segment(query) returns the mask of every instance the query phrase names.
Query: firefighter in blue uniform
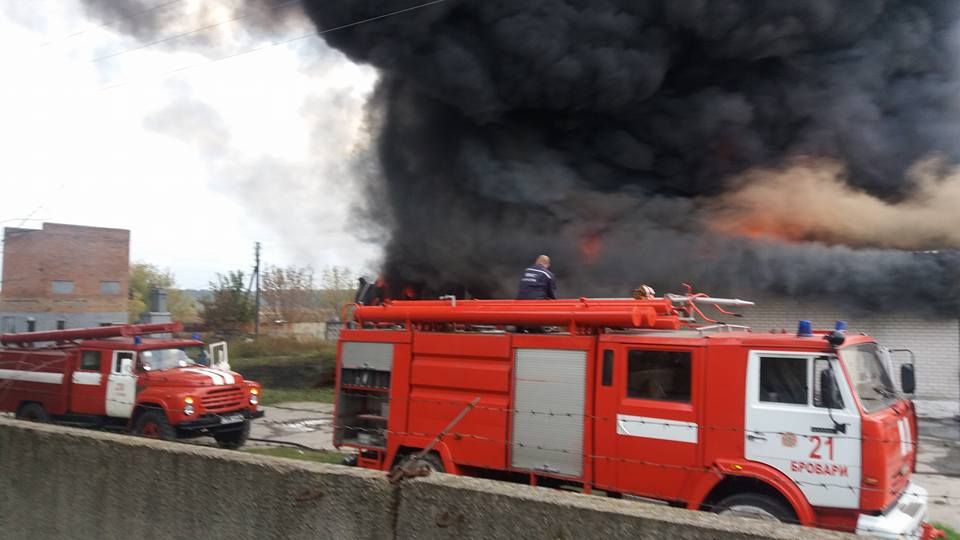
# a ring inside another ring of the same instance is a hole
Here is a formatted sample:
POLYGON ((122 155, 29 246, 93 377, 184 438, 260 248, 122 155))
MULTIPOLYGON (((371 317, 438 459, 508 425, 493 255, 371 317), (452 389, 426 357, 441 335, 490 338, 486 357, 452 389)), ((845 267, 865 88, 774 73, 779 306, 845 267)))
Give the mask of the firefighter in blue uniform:
POLYGON ((554 276, 549 270, 550 264, 550 258, 546 255, 541 255, 537 257, 534 265, 526 268, 520 280, 517 297, 518 300, 529 300, 556 299, 556 286, 554 276))

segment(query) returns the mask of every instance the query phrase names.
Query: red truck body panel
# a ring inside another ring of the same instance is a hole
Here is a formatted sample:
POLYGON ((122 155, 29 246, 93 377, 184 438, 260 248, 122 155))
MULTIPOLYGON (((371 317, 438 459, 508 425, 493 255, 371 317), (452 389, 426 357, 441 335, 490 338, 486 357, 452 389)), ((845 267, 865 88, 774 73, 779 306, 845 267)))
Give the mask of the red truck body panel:
MULTIPOLYGON (((908 399, 869 414, 841 382, 844 403, 857 402, 835 412, 849 424, 850 437, 817 401, 817 366, 843 365, 825 334, 753 334, 751 331, 671 330, 681 319, 658 300, 559 300, 556 307, 544 302, 415 300, 356 309, 364 328, 344 329, 338 342, 335 444, 359 450, 358 464, 388 471, 402 456, 434 444, 447 472, 528 480, 532 484, 558 482, 680 503, 691 509, 712 509, 720 497, 754 485, 785 500, 801 524, 854 531, 862 516, 888 512, 907 489, 916 452, 904 429, 916 434, 915 415, 908 399), (768 371, 798 369, 809 379, 797 387, 804 399, 796 405, 766 388, 756 389, 768 371), (508 324, 555 324, 568 314, 570 323, 558 331, 527 333, 508 324), (680 364, 690 375, 682 384, 665 382, 656 369, 680 364), (622 324, 624 314, 647 313, 633 319, 645 330, 611 330, 609 324, 622 324), (438 434, 477 397, 480 400, 449 433, 437 440, 438 434), (778 426, 777 413, 793 419, 778 426)), ((874 343, 868 336, 845 335, 844 348, 874 343)), ((840 382, 850 378, 844 367, 840 382)))
POLYGON ((118 425, 133 429, 140 412, 148 410, 162 410, 167 422, 183 436, 235 428, 235 421, 263 416, 258 408, 260 385, 234 372, 206 367, 187 361, 168 369, 150 370, 143 367, 143 358, 153 351, 173 351, 204 348, 204 344, 196 340, 142 337, 143 333, 174 331, 177 325, 131 325, 2 335, 6 347, 0 347, 0 410, 18 412, 27 404, 39 404, 54 420, 63 419, 95 425, 118 425), (129 362, 132 372, 123 372, 122 362, 129 362))

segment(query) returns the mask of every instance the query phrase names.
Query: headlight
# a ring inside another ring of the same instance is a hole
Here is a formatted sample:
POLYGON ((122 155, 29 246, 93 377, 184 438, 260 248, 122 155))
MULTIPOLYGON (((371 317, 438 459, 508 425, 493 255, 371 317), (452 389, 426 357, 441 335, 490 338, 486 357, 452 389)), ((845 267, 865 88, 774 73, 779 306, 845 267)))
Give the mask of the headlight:
POLYGON ((184 402, 183 413, 188 416, 193 415, 195 412, 194 402, 194 398, 189 396, 184 398, 184 402))
POLYGON ((259 389, 255 388, 250 389, 249 403, 252 405, 257 405, 259 402, 259 389))

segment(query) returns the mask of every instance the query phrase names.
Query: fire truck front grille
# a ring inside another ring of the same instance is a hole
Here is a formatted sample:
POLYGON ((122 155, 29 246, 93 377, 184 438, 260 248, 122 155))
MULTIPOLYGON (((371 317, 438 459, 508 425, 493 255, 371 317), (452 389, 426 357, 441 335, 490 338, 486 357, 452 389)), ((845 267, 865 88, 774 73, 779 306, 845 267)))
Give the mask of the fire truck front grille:
POLYGON ((236 410, 242 408, 245 404, 245 394, 242 388, 223 388, 209 391, 201 400, 201 404, 205 410, 216 413, 236 410))

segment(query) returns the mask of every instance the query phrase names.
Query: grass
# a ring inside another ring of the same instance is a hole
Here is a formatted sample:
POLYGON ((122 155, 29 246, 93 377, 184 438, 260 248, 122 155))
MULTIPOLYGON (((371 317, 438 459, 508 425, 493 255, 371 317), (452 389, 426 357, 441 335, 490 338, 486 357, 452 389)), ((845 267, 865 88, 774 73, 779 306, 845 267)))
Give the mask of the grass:
POLYGON ((280 403, 299 402, 319 402, 332 403, 334 391, 333 386, 328 387, 312 388, 290 388, 264 387, 261 402, 264 405, 272 405, 280 403))
POLYGON ((332 402, 336 344, 332 342, 301 342, 291 339, 262 338, 249 342, 243 341, 230 344, 230 367, 248 379, 258 381, 263 387, 262 404, 269 405, 283 402, 306 401, 332 402))
POLYGON ((308 451, 290 447, 256 447, 243 450, 253 454, 292 459, 332 464, 342 464, 344 455, 338 452, 322 451, 308 451))
POLYGON ((334 356, 336 348, 336 342, 330 342, 318 340, 311 340, 303 341, 291 338, 271 337, 266 336, 255 339, 247 339, 232 341, 229 346, 231 358, 253 358, 280 356, 308 356, 313 355, 334 356))
POLYGON ((945 525, 937 523, 932 524, 939 529, 944 531, 948 540, 960 540, 960 532, 957 531, 945 525))

